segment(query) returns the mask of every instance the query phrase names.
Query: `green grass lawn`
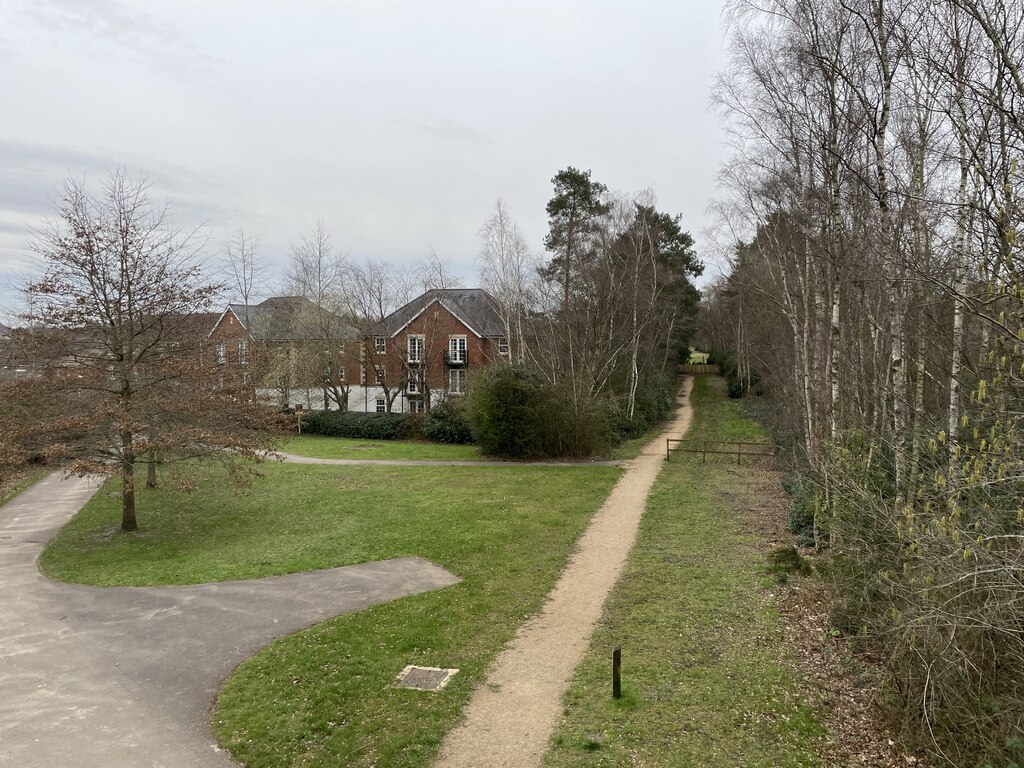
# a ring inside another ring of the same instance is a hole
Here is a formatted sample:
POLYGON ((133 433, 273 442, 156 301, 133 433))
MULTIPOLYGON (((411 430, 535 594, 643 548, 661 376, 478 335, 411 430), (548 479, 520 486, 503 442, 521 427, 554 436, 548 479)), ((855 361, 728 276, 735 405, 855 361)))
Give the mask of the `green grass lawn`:
POLYGON ((475 445, 452 445, 422 441, 403 440, 399 441, 366 440, 315 435, 299 435, 280 445, 278 449, 288 453, 315 458, 330 459, 441 460, 483 460, 475 445))
POLYGON ((413 596, 341 617, 277 641, 240 666, 226 684, 212 718, 215 732, 236 758, 248 766, 427 766, 498 651, 526 618, 537 611, 565 563, 571 547, 620 474, 616 467, 436 467, 316 466, 273 463, 260 468, 266 474, 243 496, 223 482, 189 495, 170 489, 140 492, 140 535, 114 534, 118 518, 117 482, 110 482, 59 535, 43 555, 42 566, 49 575, 68 580, 100 584, 163 584, 252 577, 408 555, 426 557, 464 579, 460 584, 435 592, 413 596), (462 670, 441 694, 393 688, 391 682, 404 666, 414 663, 462 670))
MULTIPOLYGON (((797 695, 777 614, 760 587, 764 579, 764 564, 739 510, 758 503, 758 478, 722 457, 702 465, 698 456, 676 454, 659 476, 649 500, 636 545, 621 580, 612 593, 589 650, 567 693, 564 718, 552 739, 546 766, 669 766, 707 768, 816 766, 815 740, 823 731, 797 695), (611 698, 610 658, 615 645, 623 646, 623 699, 611 698)), ((725 400, 721 378, 698 376, 692 398, 696 411, 691 437, 758 439, 761 430, 743 419, 737 402, 725 400)))

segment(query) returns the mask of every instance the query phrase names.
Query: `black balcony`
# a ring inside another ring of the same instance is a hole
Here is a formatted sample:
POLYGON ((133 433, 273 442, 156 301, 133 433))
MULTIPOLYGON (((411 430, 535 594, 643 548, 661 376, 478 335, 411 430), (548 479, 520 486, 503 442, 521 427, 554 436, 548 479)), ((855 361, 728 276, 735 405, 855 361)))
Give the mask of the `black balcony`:
POLYGON ((455 354, 450 351, 445 351, 445 365, 449 368, 466 368, 468 365, 468 352, 455 354))

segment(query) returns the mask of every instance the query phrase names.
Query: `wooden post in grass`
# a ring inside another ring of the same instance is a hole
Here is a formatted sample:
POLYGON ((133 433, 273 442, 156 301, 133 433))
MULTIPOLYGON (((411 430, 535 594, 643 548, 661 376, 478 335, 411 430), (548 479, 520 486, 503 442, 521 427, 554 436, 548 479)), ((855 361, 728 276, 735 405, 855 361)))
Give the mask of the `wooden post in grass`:
POLYGON ((613 651, 612 658, 613 698, 617 699, 621 698, 621 647, 617 645, 613 651))
POLYGON ((666 437, 666 461, 670 461, 670 439, 666 437))

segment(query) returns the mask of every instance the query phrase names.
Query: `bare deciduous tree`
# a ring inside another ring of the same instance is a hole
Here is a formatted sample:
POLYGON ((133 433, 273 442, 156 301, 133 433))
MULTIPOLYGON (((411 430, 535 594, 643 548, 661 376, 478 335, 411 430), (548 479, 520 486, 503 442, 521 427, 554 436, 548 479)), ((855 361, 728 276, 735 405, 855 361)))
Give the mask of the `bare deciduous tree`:
POLYGON ((22 423, 17 409, 1 433, 23 454, 42 453, 72 460, 71 472, 121 475, 122 531, 137 530, 135 467, 158 456, 175 462, 204 456, 240 470, 239 458, 255 458, 272 443, 267 429, 275 423, 272 416, 243 392, 220 380, 218 368, 203 350, 207 327, 202 316, 221 289, 204 278, 198 258, 203 243, 196 233, 181 233, 171 228, 167 209, 150 203, 147 183, 117 171, 110 176, 99 195, 90 194, 82 181, 67 180, 59 200, 57 218, 36 234, 32 247, 40 261, 40 274, 24 286, 27 309, 21 318, 31 325, 19 353, 37 360, 37 374, 19 379, 7 394, 33 417, 22 423))

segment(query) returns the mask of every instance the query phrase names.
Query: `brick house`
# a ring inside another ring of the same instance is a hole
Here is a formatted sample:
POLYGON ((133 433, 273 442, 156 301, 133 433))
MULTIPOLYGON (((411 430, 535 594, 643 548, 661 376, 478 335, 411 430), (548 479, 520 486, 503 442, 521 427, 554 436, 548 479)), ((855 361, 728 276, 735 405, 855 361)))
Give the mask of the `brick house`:
POLYGON ((259 396, 282 405, 302 404, 306 408, 335 407, 349 397, 350 377, 359 373, 361 346, 360 334, 352 323, 319 307, 304 297, 294 296, 270 297, 257 305, 228 304, 209 332, 207 340, 215 361, 224 366, 225 375, 234 375, 255 388, 259 396))
POLYGON ((304 349, 317 349, 324 345, 323 337, 298 319, 321 310, 302 297, 273 297, 257 305, 229 304, 214 324, 207 338, 216 361, 255 387, 257 394, 271 402, 315 408, 337 409, 344 402, 348 410, 363 412, 423 412, 448 397, 464 394, 473 369, 509 359, 509 349, 496 300, 482 289, 433 289, 410 301, 361 334, 351 322, 341 323, 330 356, 330 372, 312 371, 297 362, 304 349))
POLYGON ((473 369, 509 359, 509 350, 496 299, 482 289, 435 289, 426 292, 398 309, 373 328, 371 335, 364 339, 361 387, 353 391, 349 401, 350 410, 374 412, 423 412, 448 397, 464 394, 473 369))

